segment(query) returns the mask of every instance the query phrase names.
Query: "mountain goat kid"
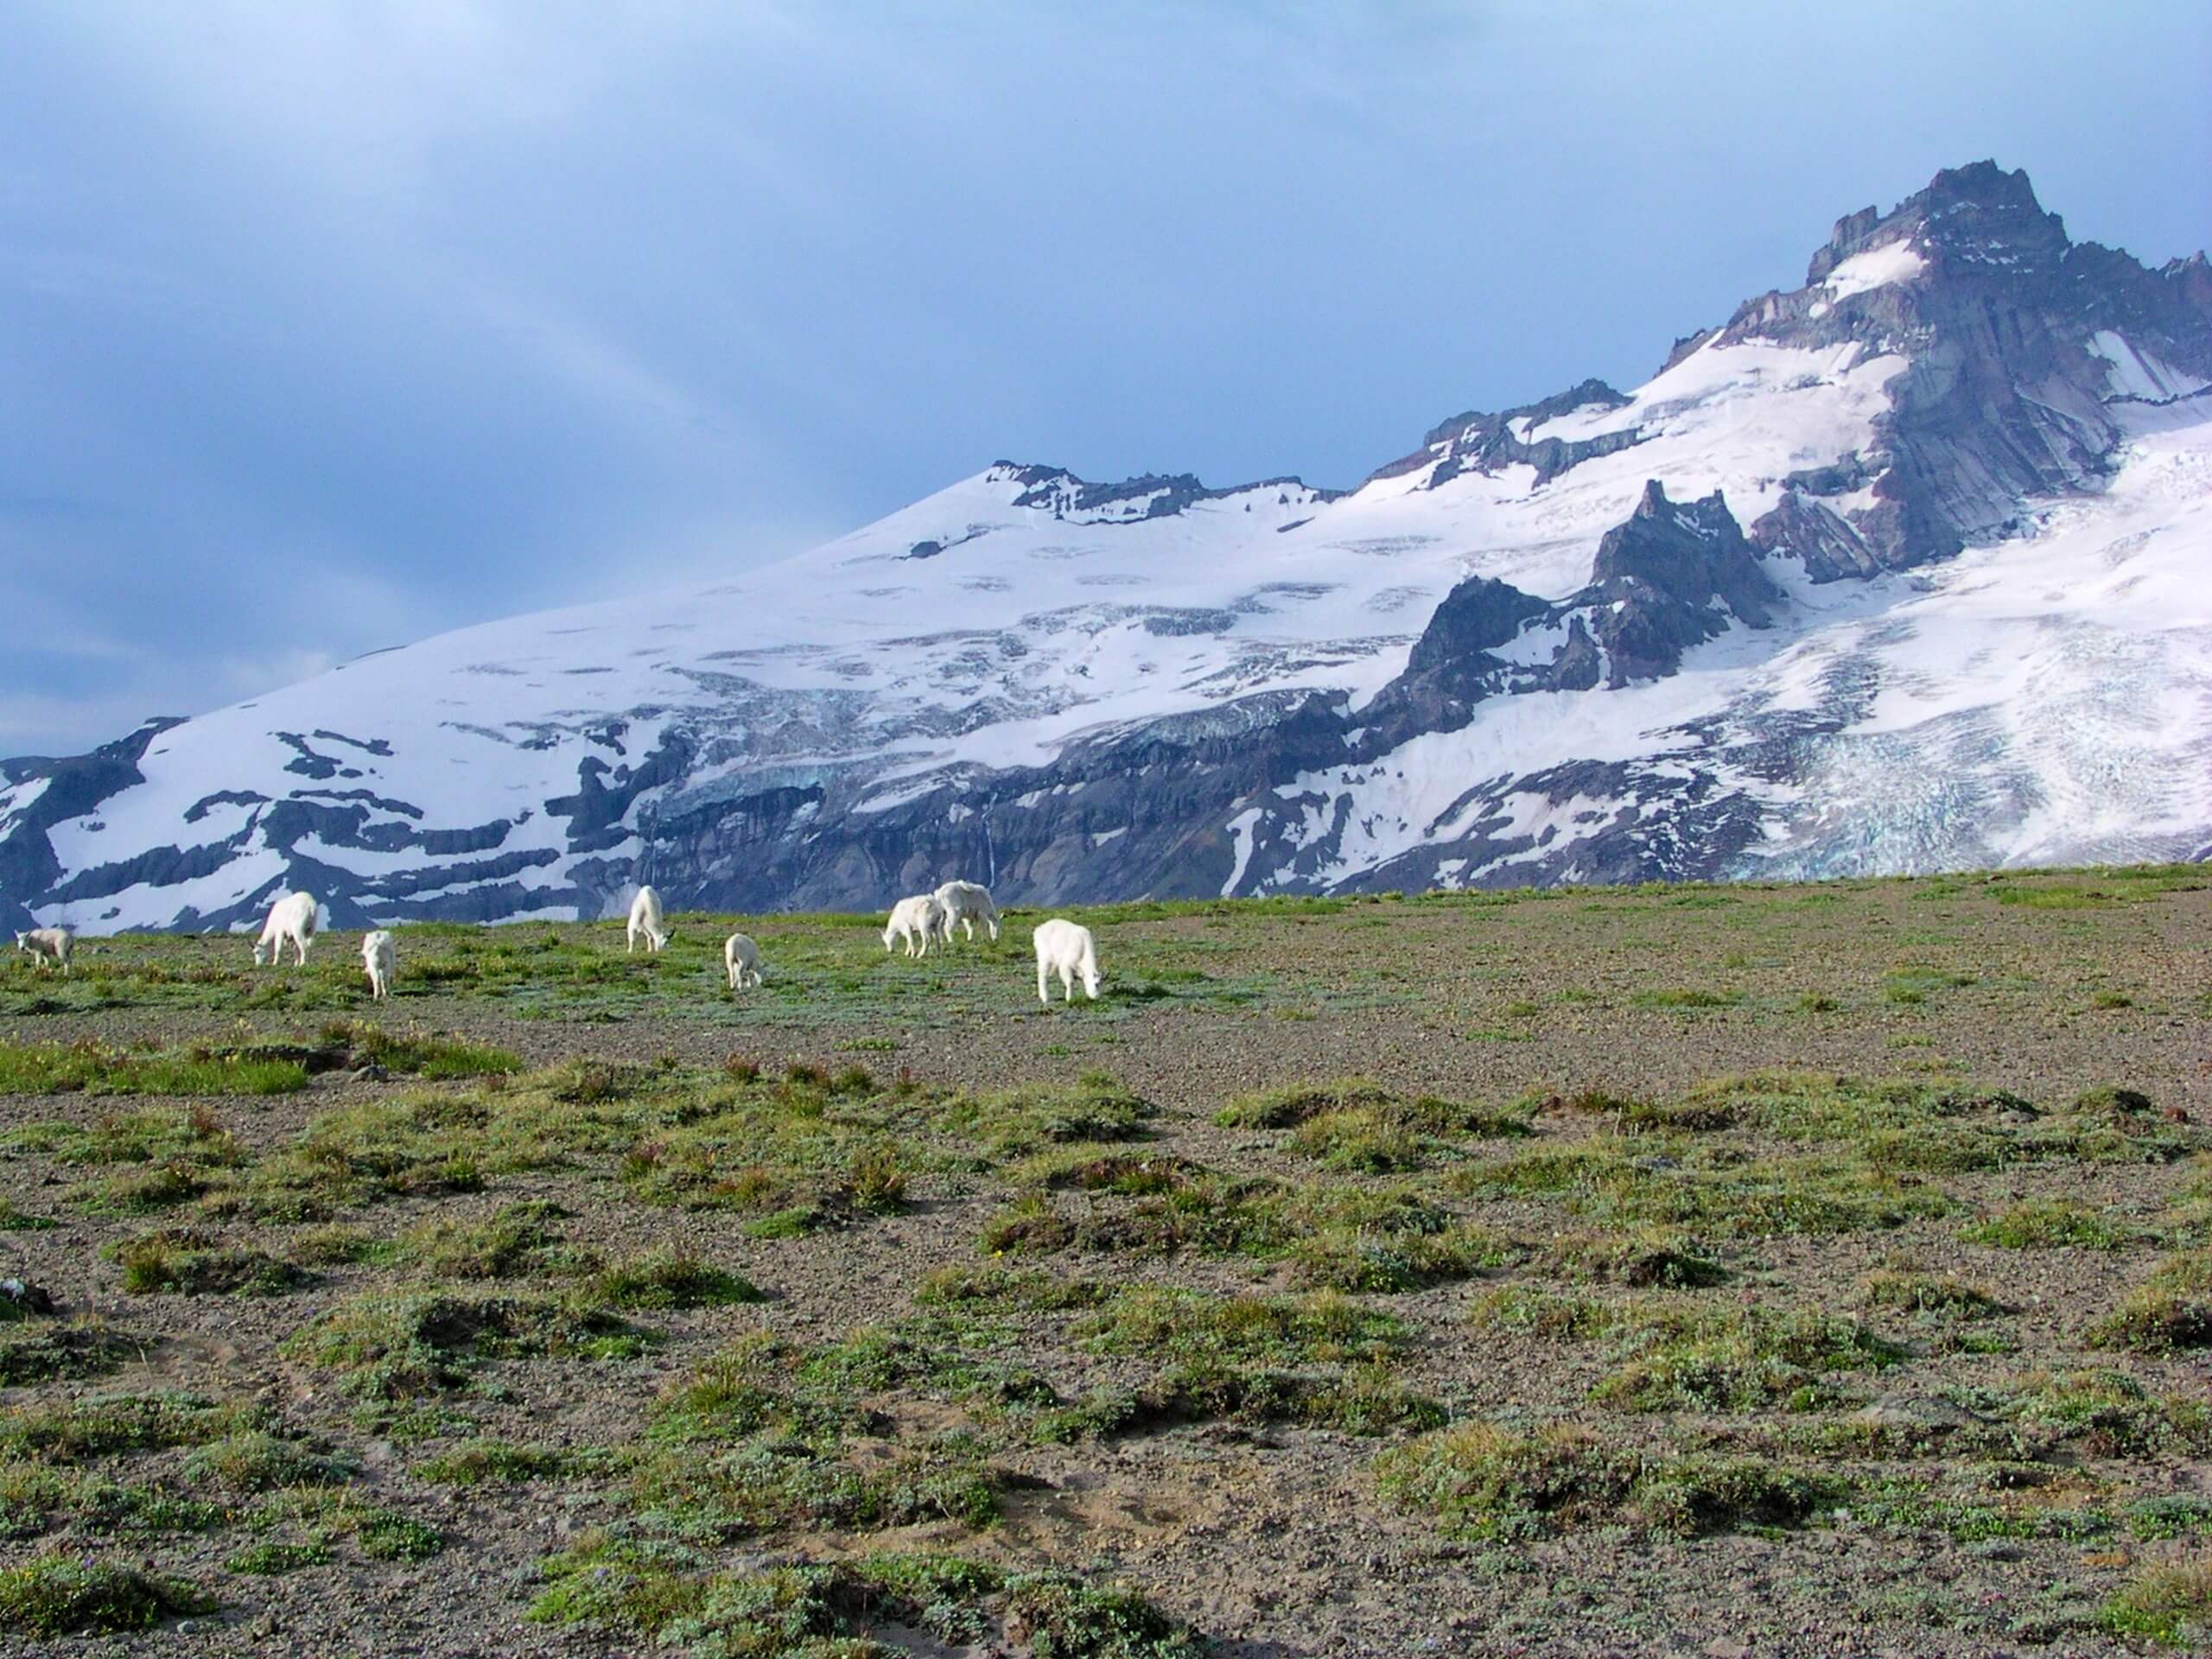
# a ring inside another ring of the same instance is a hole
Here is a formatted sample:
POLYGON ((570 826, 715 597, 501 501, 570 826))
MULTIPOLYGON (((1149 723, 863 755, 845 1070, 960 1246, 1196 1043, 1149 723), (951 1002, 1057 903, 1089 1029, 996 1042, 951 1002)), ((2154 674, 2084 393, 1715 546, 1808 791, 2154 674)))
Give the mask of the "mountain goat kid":
POLYGON ((63 928, 41 928, 25 931, 17 931, 14 937, 18 951, 31 957, 44 969, 58 963, 66 976, 70 970, 73 936, 63 928))
POLYGON ((283 948, 288 941, 296 949, 298 964, 303 967, 308 947, 315 937, 319 923, 319 904, 311 893, 296 891, 272 903, 259 939, 254 948, 254 963, 258 967, 280 963, 283 948))
POLYGON ((931 940, 942 928, 942 907, 934 895, 924 894, 900 899, 893 907, 882 937, 887 953, 893 948, 894 941, 904 939, 909 958, 926 956, 931 940))
POLYGON ((649 953, 663 950, 671 936, 665 925, 664 910, 660 897, 651 885, 640 887, 629 912, 626 932, 627 950, 634 954, 640 934, 646 938, 649 953))
POLYGON ((967 939, 973 942, 977 920, 984 923, 991 940, 996 942, 1000 932, 1000 916, 988 890, 981 885, 963 880, 953 880, 938 887, 933 896, 944 912, 941 925, 942 937, 949 944, 956 923, 963 927, 967 939))
POLYGON ((370 983, 372 1000, 384 1001, 389 997, 391 983, 396 970, 396 942, 392 933, 384 929, 366 933, 362 943, 362 956, 365 970, 370 983))
POLYGON ((733 932, 725 942, 724 960, 730 990, 734 993, 745 989, 748 984, 758 988, 763 982, 762 962, 757 943, 743 932, 733 932))
POLYGON ((1072 1001, 1072 978, 1079 974, 1088 997, 1095 1001, 1098 995, 1099 973, 1095 939, 1090 929, 1057 917, 1039 925, 1033 932, 1039 1001, 1049 1007, 1048 976, 1056 971, 1063 988, 1064 1000, 1072 1001))

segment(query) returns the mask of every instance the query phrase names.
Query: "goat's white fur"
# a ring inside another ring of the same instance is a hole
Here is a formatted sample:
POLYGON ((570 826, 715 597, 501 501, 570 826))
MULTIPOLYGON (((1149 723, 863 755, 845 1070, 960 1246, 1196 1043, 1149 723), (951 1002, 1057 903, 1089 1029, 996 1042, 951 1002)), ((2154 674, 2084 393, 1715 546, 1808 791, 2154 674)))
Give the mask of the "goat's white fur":
POLYGON ((971 942, 975 937, 975 923, 979 920, 984 924, 993 942, 1000 934, 1000 917, 989 891, 982 885, 963 880, 951 880, 939 887, 933 895, 944 912, 941 924, 942 938, 950 944, 956 922, 963 927, 966 938, 971 942))
POLYGON ((319 904, 311 893, 296 891, 273 903, 264 923, 264 930, 253 950, 256 966, 269 965, 281 961, 283 946, 289 941, 296 951, 298 964, 303 966, 308 948, 316 935, 319 920, 319 904))
POLYGON ((651 885, 640 887, 632 902, 629 913, 626 933, 627 949, 634 954, 640 933, 645 938, 650 953, 663 950, 671 936, 665 925, 664 914, 660 897, 651 885))
POLYGON ((909 957, 926 957, 930 941, 941 929, 942 906, 931 893, 904 897, 893 906, 882 937, 887 953, 893 948, 894 941, 904 939, 909 957))
POLYGON ((73 936, 63 928, 41 928, 16 933, 15 939, 18 950, 33 957, 44 969, 58 963, 66 976, 70 970, 73 936))
POLYGON ((378 929, 366 934, 362 942, 362 956, 365 970, 370 982, 372 1001, 387 999, 396 968, 396 943, 392 932, 378 929))
POLYGON ((1064 1000, 1072 1001, 1073 979, 1080 976, 1088 997, 1095 1000, 1098 995, 1099 973, 1095 938, 1088 928, 1057 917, 1038 925, 1033 935, 1037 961, 1038 990, 1040 1001, 1049 1007, 1048 977, 1056 971, 1063 988, 1064 1000))
POLYGON ((736 992, 744 989, 749 984, 756 988, 763 982, 761 957, 756 942, 742 932, 734 932, 726 940, 723 955, 730 991, 736 992))

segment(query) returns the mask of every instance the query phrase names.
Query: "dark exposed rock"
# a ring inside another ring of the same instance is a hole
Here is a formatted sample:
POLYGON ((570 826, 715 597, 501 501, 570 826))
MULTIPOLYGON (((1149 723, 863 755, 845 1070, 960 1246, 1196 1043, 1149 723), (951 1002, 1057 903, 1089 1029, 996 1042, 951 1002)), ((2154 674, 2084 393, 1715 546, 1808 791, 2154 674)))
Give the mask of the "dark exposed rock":
POLYGON ((1585 461, 1618 451, 1643 441, 1634 427, 1581 440, 1542 436, 1539 429, 1544 422, 1589 406, 1609 410, 1624 406, 1630 400, 1605 382, 1594 378, 1538 402, 1490 414, 1470 410, 1440 423, 1424 436, 1423 448, 1376 471, 1376 479, 1399 476, 1435 464, 1427 486, 1433 488, 1467 471, 1494 472, 1511 464, 1527 464, 1535 470, 1535 484, 1541 485, 1585 461), (1516 434, 1515 426, 1523 422, 1531 439, 1516 434))
POLYGON ((1653 480, 1630 518, 1606 533, 1599 544, 1592 584, 1571 602, 1590 616, 1592 633, 1606 652, 1611 685, 1669 675, 1677 670, 1683 651, 1719 633, 1728 626, 1720 607, 1752 628, 1766 628, 1782 596, 1764 574, 1719 491, 1689 505, 1669 502, 1659 480, 1653 480))
POLYGON ((1281 502, 1326 502, 1341 493, 1311 487, 1294 477, 1268 479, 1228 489, 1210 489, 1192 474, 1146 474, 1112 483, 1088 482, 1061 468, 1001 461, 991 470, 991 475, 1024 486, 1014 505, 1046 511, 1069 522, 1135 522, 1174 516, 1201 502, 1274 489, 1281 502))
POLYGON ((1786 489, 1778 505, 1753 524, 1748 539, 1764 552, 1800 559, 1808 576, 1818 583, 1845 578, 1863 578, 1877 574, 1881 565, 1853 525, 1821 502, 1786 489))
POLYGON ((30 757, 7 762, 0 772, 10 784, 42 777, 48 783, 37 798, 14 816, 0 842, 0 926, 17 930, 36 925, 25 901, 50 893, 65 875, 47 833, 54 825, 91 813, 99 804, 124 789, 145 781, 137 766, 157 735, 183 722, 178 717, 150 720, 127 736, 80 756, 62 758, 30 757))

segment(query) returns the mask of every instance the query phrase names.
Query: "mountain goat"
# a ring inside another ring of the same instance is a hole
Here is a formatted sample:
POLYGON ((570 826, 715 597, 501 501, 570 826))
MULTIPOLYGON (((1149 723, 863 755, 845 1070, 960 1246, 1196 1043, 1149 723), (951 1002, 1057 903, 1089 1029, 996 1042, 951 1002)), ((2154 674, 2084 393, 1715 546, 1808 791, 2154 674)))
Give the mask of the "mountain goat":
POLYGON ((63 928, 41 928, 15 933, 16 949, 36 960, 43 969, 58 963, 66 976, 70 970, 73 936, 63 928))
POLYGON ((724 959, 730 991, 736 992, 744 989, 748 983, 756 988, 763 982, 761 957, 756 943, 743 932, 734 932, 725 943, 724 959))
POLYGON ((892 950, 896 940, 904 939, 909 957, 925 957, 931 940, 941 928, 942 907, 933 895, 925 894, 903 898, 893 906, 882 938, 887 952, 892 950))
POLYGON ((1094 936, 1088 928, 1057 917, 1038 925, 1033 933, 1039 1001, 1049 1007, 1048 976, 1056 971, 1063 987, 1064 1000, 1072 1001, 1072 979, 1079 974, 1088 997, 1094 1000, 1098 996, 1099 971, 1094 936))
POLYGON ((372 1000, 388 999, 396 966, 396 944, 394 937, 388 930, 376 930, 366 934, 362 942, 362 956, 365 969, 370 983, 372 1000))
POLYGON ((933 895, 944 912, 941 923, 942 938, 950 944, 956 922, 963 926, 969 942, 975 938, 975 923, 979 920, 985 925, 991 940, 996 941, 1000 932, 1000 916, 988 888, 965 880, 952 880, 939 887, 933 895))
POLYGON ((303 966, 308 948, 316 935, 319 920, 319 904, 311 893, 296 892, 275 901, 271 906, 261 935, 253 950, 256 966, 270 965, 279 962, 284 944, 290 943, 297 953, 297 964, 303 966))
POLYGON ((664 948, 671 936, 665 925, 661 898, 651 885, 641 886, 632 902, 628 917, 626 937, 628 951, 634 953, 640 934, 646 938, 649 952, 658 952, 664 948))

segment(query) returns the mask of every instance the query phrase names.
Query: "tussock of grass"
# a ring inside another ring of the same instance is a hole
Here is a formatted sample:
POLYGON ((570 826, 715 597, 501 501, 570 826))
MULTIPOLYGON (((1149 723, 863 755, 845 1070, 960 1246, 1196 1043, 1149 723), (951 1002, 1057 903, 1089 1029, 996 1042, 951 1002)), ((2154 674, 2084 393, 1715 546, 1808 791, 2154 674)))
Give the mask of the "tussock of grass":
POLYGON ((1459 1279, 1520 1258, 1520 1248, 1484 1226, 1464 1220, 1412 1188, 1360 1189, 1324 1184, 1294 1186, 1263 1180, 1237 1180, 1192 1166, 1166 1190, 1121 1207, 1097 1207, 1078 1220, 1062 1213, 1043 1193, 1031 1193, 1001 1212, 983 1229, 982 1245, 989 1255, 1049 1254, 1066 1249, 1160 1255, 1187 1249, 1289 1262, 1300 1281, 1310 1287, 1356 1291, 1405 1291, 1459 1279))
POLYGON ((588 1360, 632 1357, 646 1345, 646 1335, 604 1309, 579 1300, 544 1296, 370 1293, 343 1301, 288 1340, 285 1353, 338 1374, 342 1389, 364 1400, 390 1402, 429 1396, 461 1385, 486 1361, 530 1356, 566 1357, 588 1360))
POLYGON ((124 1290, 136 1294, 277 1295, 313 1282, 313 1275, 257 1248, 229 1245, 203 1230, 172 1227, 142 1235, 115 1245, 112 1255, 123 1269, 124 1290))
POLYGON ((1948 1210, 1951 1202, 1941 1190, 1910 1177, 1891 1174, 1855 1156, 1831 1154, 1745 1160, 1725 1148, 1664 1141, 1656 1146, 1611 1138, 1538 1145, 1517 1155, 1471 1166, 1451 1178, 1457 1190, 1485 1196, 1552 1196, 1587 1222, 1610 1226, 1657 1225, 1734 1239, 1791 1234, 1813 1236, 1891 1228, 1948 1210))
POLYGON ((138 1344, 97 1321, 86 1319, 61 1324, 41 1322, 0 1325, 0 1387, 17 1387, 102 1376, 117 1370, 138 1351, 138 1344))
POLYGON ((201 1445, 257 1426, 257 1415, 246 1408, 221 1405, 190 1394, 174 1392, 149 1395, 118 1394, 22 1406, 0 1415, 0 1450, 68 1464, 116 1453, 201 1445))
POLYGON ((2212 1555, 2201 1554, 2183 1560, 2152 1564, 2141 1569, 2103 1605, 2100 1618, 2107 1629, 2119 1635, 2149 1639, 2167 1646, 2200 1650, 2212 1643, 2212 1555))
POLYGON ((249 1546, 229 1557, 225 1563, 226 1571, 249 1576, 277 1576, 305 1567, 328 1564, 332 1558, 327 1542, 318 1540, 305 1541, 266 1541, 249 1546))
POLYGON ((1333 1169, 1363 1173, 1382 1173, 1425 1167, 1449 1154, 1452 1136, 1524 1136, 1531 1132, 1525 1116, 1497 1112, 1430 1096, 1403 1097, 1364 1077, 1349 1077, 1325 1083, 1300 1083, 1238 1097, 1216 1114, 1216 1122, 1225 1127, 1293 1129, 1284 1150, 1333 1169))
POLYGON ((872 1556, 832 1565, 783 1567, 748 1573, 712 1573, 701 1557, 679 1547, 601 1535, 541 1564, 549 1585, 528 1613, 539 1623, 588 1624, 623 1631, 661 1647, 751 1659, 887 1659, 896 1650, 867 1634, 883 1626, 919 1630, 940 1645, 1005 1650, 1011 1641, 1039 1659, 1203 1659, 1205 1643, 1133 1592, 1058 1572, 1019 1573, 949 1555, 872 1556))
POLYGON ((1965 1227, 1960 1236, 1968 1243, 2006 1249, 2082 1249, 2113 1251, 2126 1247, 2135 1233, 2103 1211, 2062 1199, 2034 1199, 2022 1202, 1965 1227))
POLYGON ((1531 1286, 1516 1284, 1500 1287, 1478 1300, 1470 1313, 1477 1325, 1558 1338, 1592 1338, 1611 1328, 1613 1316, 1605 1305, 1589 1297, 1563 1294, 1531 1286))
POLYGON ((1075 1329, 1077 1338, 1096 1351, 1226 1362, 1265 1359, 1297 1363, 1337 1363, 1379 1357, 1403 1342, 1402 1322, 1332 1291, 1299 1297, 1208 1294, 1198 1292, 1147 1287, 1127 1291, 1075 1329))
POLYGON ((1158 1114, 1156 1106, 1122 1087, 1109 1073, 1086 1071, 1075 1084, 1039 1084, 984 1096, 962 1095, 946 1104, 938 1115, 941 1128, 980 1144, 997 1157, 1024 1157, 1050 1147, 1077 1142, 1114 1142, 1145 1138, 1158 1114))
POLYGON ((229 1507, 177 1495, 157 1486, 119 1481, 102 1472, 20 1458, 0 1460, 0 1539, 26 1540, 67 1528, 77 1534, 115 1537, 212 1531, 232 1518, 229 1507))
POLYGON ((1728 1276, 1726 1268, 1698 1249, 1687 1235, 1666 1228, 1639 1226, 1616 1232, 1571 1234, 1554 1237, 1537 1249, 1530 1268, 1548 1277, 1575 1282, 1610 1282, 1633 1287, 1681 1288, 1716 1284, 1728 1276))
POLYGON ((416 1478, 435 1484, 461 1487, 515 1484, 561 1476, 571 1468, 574 1459, 558 1448, 516 1443, 490 1439, 475 1439, 415 1466, 411 1472, 416 1478))
POLYGON ((1000 1311, 1057 1312, 1092 1306, 1112 1294, 1108 1287, 1094 1281, 1063 1279, 1045 1272, 957 1265, 936 1269, 925 1275, 915 1291, 916 1301, 924 1306, 1000 1311))
POLYGON ((1803 1309, 1777 1316, 1758 1309, 1683 1305, 1631 1311, 1628 1327, 1643 1337, 1639 1350, 1593 1389, 1592 1400, 1628 1412, 1751 1411, 1781 1406, 1796 1409, 1834 1402, 1835 1395, 1822 1381, 1827 1373, 1886 1368, 1901 1361, 1904 1351, 1854 1320, 1803 1309))
POLYGON ((523 1070, 521 1059, 510 1051, 471 1042, 459 1037, 413 1030, 398 1036, 367 1022, 340 1020, 325 1025, 321 1033, 324 1043, 345 1049, 354 1065, 373 1065, 435 1081, 518 1073, 523 1070))
POLYGON ((766 1300, 766 1294, 747 1279, 712 1266, 697 1258, 678 1251, 656 1251, 609 1267, 590 1282, 589 1300, 612 1308, 670 1310, 755 1303, 766 1300))
POLYGON ((212 1485, 235 1492, 262 1492, 292 1487, 343 1484, 358 1471, 347 1461, 328 1456, 301 1440, 282 1437, 263 1429, 248 1429, 206 1444, 192 1452, 182 1464, 183 1477, 193 1484, 212 1485))
POLYGON ((1804 1309, 1777 1314, 1761 1308, 1685 1298, 1611 1302, 1517 1285, 1503 1287, 1476 1304, 1472 1317, 1480 1324, 1563 1339, 1625 1337, 1631 1345, 1629 1358, 1596 1387, 1592 1399, 1628 1412, 1753 1411, 1781 1404, 1796 1408, 1833 1402, 1834 1394, 1821 1381, 1828 1373, 1885 1368, 1900 1362, 1904 1351, 1854 1320, 1804 1309))
POLYGON ((68 1554, 41 1555, 19 1566, 0 1569, 0 1632, 51 1638, 80 1631, 107 1633, 149 1629, 168 1618, 211 1611, 219 1604, 198 1586, 184 1580, 145 1573, 135 1567, 68 1554))
POLYGON ((1880 1269, 1862 1277, 1857 1287, 1857 1299, 1862 1306, 1963 1319, 1986 1319, 2013 1311, 1990 1293, 1949 1274, 1935 1274, 1897 1269, 1880 1269))
POLYGON ((486 1220, 468 1224, 434 1218, 402 1235, 395 1255, 402 1261, 434 1278, 477 1280, 571 1274, 594 1267, 594 1259, 569 1247, 550 1224, 568 1214, 559 1206, 543 1200, 507 1205, 486 1220))
POLYGON ((1376 1466, 1381 1490, 1403 1505, 1432 1512, 1455 1534, 1498 1541, 1518 1541, 1594 1527, 1631 1524, 1686 1536, 1732 1530, 1747 1525, 1800 1526, 1844 1497, 1840 1482, 1777 1466, 1764 1459, 1732 1459, 1637 1451, 1573 1426, 1557 1426, 1524 1433, 1484 1422, 1470 1422, 1425 1436, 1384 1453, 1376 1466))
POLYGON ((2098 1458, 2143 1458, 2177 1452, 2200 1456, 2212 1451, 2212 1405, 2195 1397, 2154 1395, 2136 1378, 2107 1368, 2031 1373, 2015 1388, 1996 1392, 1975 1403, 2051 1443, 2064 1443, 2098 1458))
POLYGON ((2111 1315, 2094 1325, 2087 1336, 2093 1345, 2126 1348, 2157 1353, 2212 1347, 2212 1250, 2178 1252, 2164 1259, 2145 1283, 2129 1294, 2111 1315))

